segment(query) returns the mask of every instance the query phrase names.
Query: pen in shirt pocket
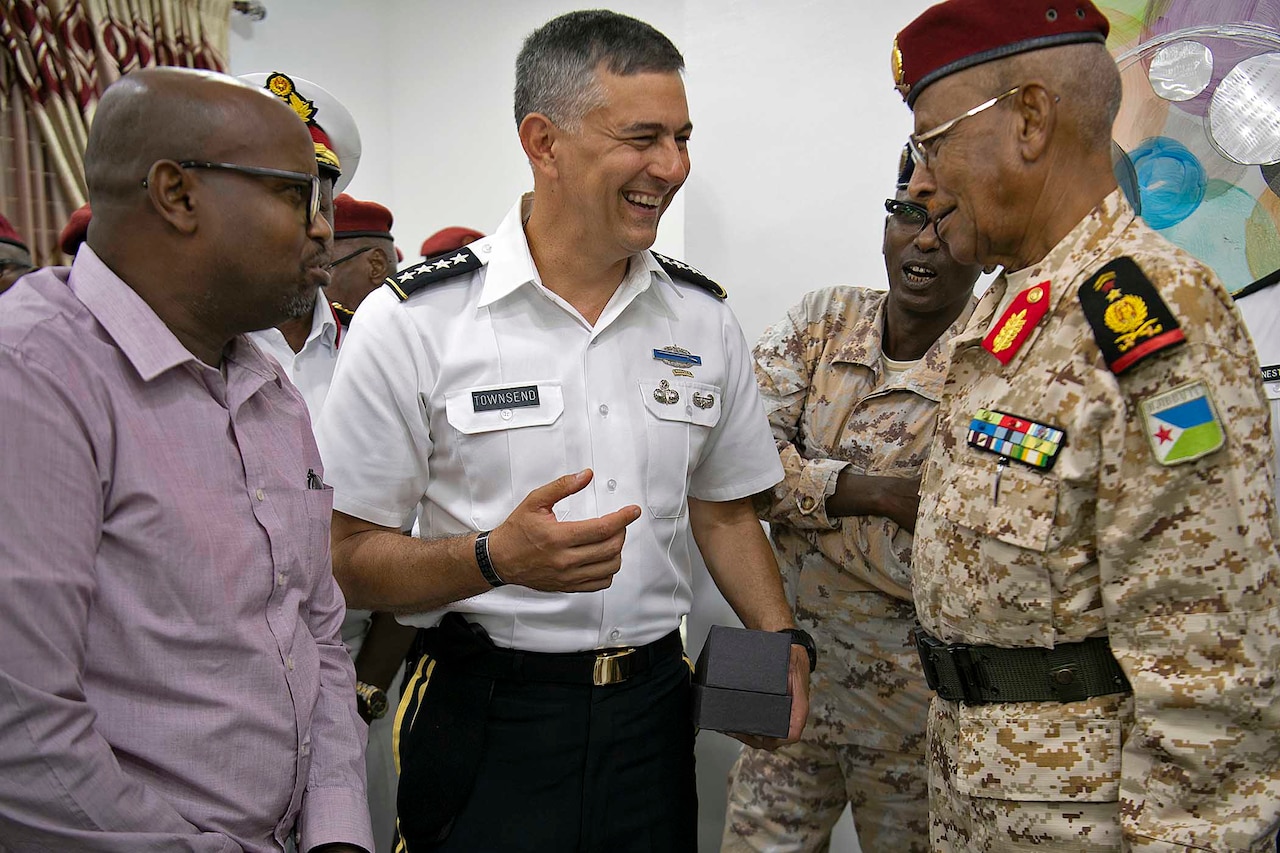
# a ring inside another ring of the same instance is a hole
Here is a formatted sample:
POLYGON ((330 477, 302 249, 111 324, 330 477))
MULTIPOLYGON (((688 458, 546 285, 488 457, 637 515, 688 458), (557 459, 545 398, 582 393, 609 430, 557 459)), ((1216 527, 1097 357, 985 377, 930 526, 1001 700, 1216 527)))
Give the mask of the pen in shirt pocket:
POLYGON ((320 476, 315 473, 314 469, 309 468, 307 474, 307 486, 308 490, 321 490, 325 487, 320 476))

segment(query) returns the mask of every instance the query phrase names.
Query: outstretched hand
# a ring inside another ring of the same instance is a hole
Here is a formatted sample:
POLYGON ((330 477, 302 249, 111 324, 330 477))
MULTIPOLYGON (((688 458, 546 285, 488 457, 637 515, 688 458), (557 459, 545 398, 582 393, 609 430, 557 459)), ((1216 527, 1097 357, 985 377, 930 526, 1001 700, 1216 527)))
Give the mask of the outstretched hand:
POLYGON ((600 517, 578 521, 558 521, 554 513, 554 504, 580 491, 589 484, 594 474, 589 468, 575 474, 566 475, 533 490, 489 536, 489 553, 496 572, 505 582, 543 591, 566 592, 589 592, 608 588, 621 565, 621 555, 627 526, 641 516, 639 506, 630 505, 600 517))

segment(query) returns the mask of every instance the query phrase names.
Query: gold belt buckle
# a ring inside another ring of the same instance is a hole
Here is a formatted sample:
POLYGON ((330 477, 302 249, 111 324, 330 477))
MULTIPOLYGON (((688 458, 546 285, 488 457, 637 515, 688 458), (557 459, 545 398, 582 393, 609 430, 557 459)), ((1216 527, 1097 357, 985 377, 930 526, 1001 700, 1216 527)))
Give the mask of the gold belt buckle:
POLYGON ((633 647, 606 651, 599 654, 594 661, 593 676, 593 685, 598 686, 610 685, 624 681, 631 675, 631 668, 629 664, 629 658, 636 651, 633 647))

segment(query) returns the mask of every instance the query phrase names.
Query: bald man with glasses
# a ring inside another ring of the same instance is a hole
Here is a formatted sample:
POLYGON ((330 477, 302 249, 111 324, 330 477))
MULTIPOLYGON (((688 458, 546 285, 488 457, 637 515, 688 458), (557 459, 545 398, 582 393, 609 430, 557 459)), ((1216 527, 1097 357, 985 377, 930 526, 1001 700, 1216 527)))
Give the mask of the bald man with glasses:
POLYGON ((333 231, 319 211, 317 159, 305 128, 281 102, 228 76, 157 68, 132 72, 104 92, 84 155, 93 218, 73 266, 28 274, 6 296, 0 329, 0 509, 6 528, 0 543, 0 845, 9 853, 56 850, 65 853, 279 853, 294 843, 302 853, 373 851, 364 780, 364 727, 357 713, 353 668, 339 634, 345 607, 328 562, 331 500, 301 395, 244 335, 294 316, 324 280, 333 231))

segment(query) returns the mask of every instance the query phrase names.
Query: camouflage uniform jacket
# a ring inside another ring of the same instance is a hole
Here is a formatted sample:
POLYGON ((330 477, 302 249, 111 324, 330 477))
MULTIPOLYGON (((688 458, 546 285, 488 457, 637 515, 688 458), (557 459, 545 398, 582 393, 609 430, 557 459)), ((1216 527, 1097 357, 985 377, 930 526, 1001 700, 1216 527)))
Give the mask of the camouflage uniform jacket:
POLYGON ((944 641, 1041 648, 1107 634, 1134 692, 1074 703, 942 704, 957 718, 958 742, 932 745, 957 763, 956 788, 972 796, 1015 800, 1116 802, 1127 849, 1273 850, 1280 805, 1280 577, 1268 418, 1255 355, 1230 298, 1210 270, 1145 227, 1118 191, 1109 196, 1036 266, 1016 275, 1029 285, 1050 282, 1047 312, 1003 367, 980 343, 1013 293, 1003 275, 982 299, 966 331, 957 338, 939 414, 938 440, 926 466, 913 558, 913 592, 923 627, 944 641), (1122 255, 1132 257, 1181 326, 1186 341, 1151 354, 1118 376, 1109 370, 1077 294, 1092 273, 1122 255), (1161 464, 1140 403, 1198 380, 1209 391, 1226 438, 1220 450, 1180 464, 1161 464), (1065 430, 1065 443, 1050 471, 1010 462, 966 443, 970 420, 982 408, 1065 430))
POLYGON ((847 467, 860 474, 917 478, 932 442, 933 425, 947 361, 946 343, 963 328, 973 308, 973 302, 915 366, 899 375, 886 375, 880 356, 886 291, 840 286, 811 292, 779 322, 768 328, 755 348, 755 371, 785 473, 784 480, 756 498, 757 512, 771 524, 771 534, 801 625, 811 626, 823 650, 811 693, 811 714, 806 739, 895 750, 921 750, 928 692, 907 635, 915 620, 908 586, 912 534, 885 517, 828 518, 825 499, 834 493, 838 474, 847 467))

